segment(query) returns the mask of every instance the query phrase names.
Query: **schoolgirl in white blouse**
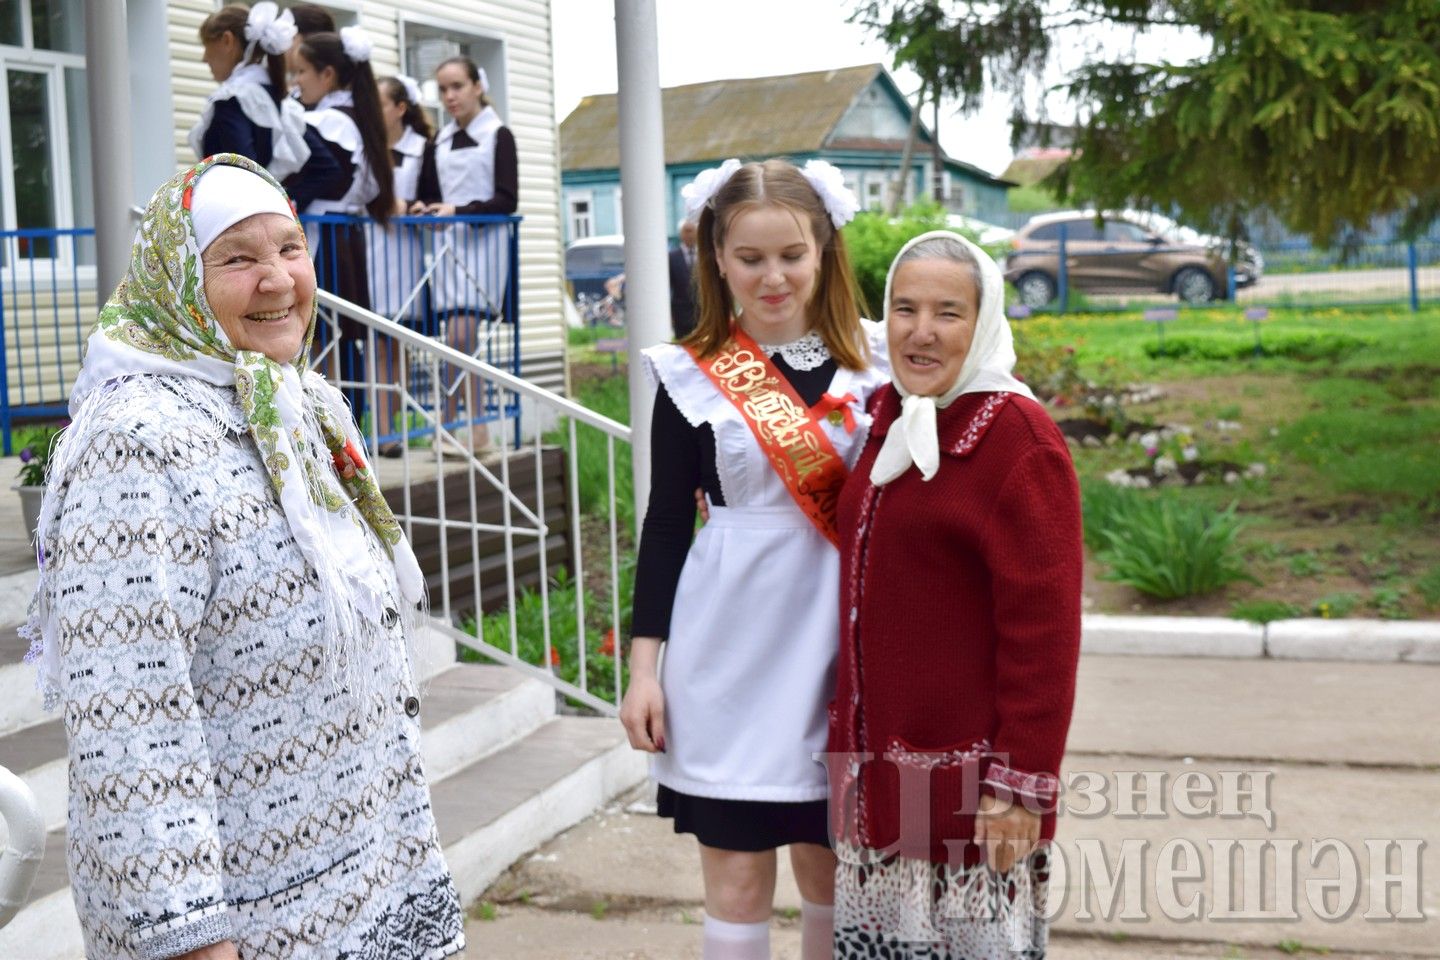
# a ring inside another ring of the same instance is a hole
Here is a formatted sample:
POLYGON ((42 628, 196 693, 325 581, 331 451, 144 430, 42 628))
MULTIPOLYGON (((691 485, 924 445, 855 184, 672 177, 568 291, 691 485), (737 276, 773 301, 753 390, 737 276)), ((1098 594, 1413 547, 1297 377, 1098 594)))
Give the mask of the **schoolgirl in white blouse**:
MULTIPOLYGON (((450 118, 423 157, 418 199, 411 207, 411 213, 444 216, 515 213, 518 203, 518 165, 515 139, 488 99, 488 77, 467 57, 455 57, 441 63, 434 74, 442 101, 450 118)), ((450 346, 469 354, 476 350, 476 329, 481 317, 489 321, 508 320, 506 281, 509 273, 509 232, 503 224, 481 226, 458 225, 436 237, 437 246, 448 238, 454 257, 436 267, 431 283, 433 307, 444 326, 444 338, 450 346)), ((479 429, 471 432, 471 447, 482 448, 488 443, 479 429)), ((447 420, 455 421, 460 391, 456 392, 447 409, 447 420)), ((475 421, 478 411, 466 419, 475 421)))
MULTIPOLYGON (((380 95, 369 62, 371 43, 358 27, 345 27, 338 34, 325 32, 307 35, 293 54, 293 79, 308 110, 305 121, 317 131, 345 173, 340 184, 302 209, 301 213, 367 215, 383 225, 396 210, 391 158, 380 106, 380 95)), ((328 224, 310 240, 317 253, 317 273, 320 286, 365 308, 371 305, 365 249, 366 235, 363 226, 328 224)))
MULTIPOLYGON (((424 292, 415 289, 424 271, 424 237, 417 225, 393 223, 377 230, 368 250, 375 312, 427 332, 424 292)), ((423 156, 434 138, 429 120, 421 103, 421 92, 415 80, 407 76, 391 76, 380 80, 381 108, 391 153, 396 214, 403 214, 417 197, 423 156)), ((397 429, 396 413, 401 409, 395 393, 382 391, 379 396, 378 437, 397 429)), ((377 376, 384 386, 397 384, 397 352, 387 340, 377 358, 377 376)), ((397 441, 380 442, 379 453, 397 457, 403 448, 397 441)))

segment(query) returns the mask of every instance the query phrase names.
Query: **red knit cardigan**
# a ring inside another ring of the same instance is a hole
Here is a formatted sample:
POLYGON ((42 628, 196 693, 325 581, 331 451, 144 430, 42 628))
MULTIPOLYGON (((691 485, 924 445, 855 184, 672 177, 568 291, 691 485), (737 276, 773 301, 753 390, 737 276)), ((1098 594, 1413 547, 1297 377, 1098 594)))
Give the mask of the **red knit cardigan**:
POLYGON ((929 482, 914 468, 882 488, 870 484, 869 474, 883 439, 900 411, 899 396, 888 386, 874 398, 875 425, 838 503, 842 562, 841 647, 829 735, 833 825, 838 835, 867 847, 940 863, 977 862, 973 813, 981 793, 1006 794, 1043 812, 1042 838, 1052 838, 1059 769, 1071 717, 1080 637, 1082 554, 1078 484, 1065 440, 1043 408, 1026 398, 1006 393, 965 394, 937 416, 942 463, 929 482))

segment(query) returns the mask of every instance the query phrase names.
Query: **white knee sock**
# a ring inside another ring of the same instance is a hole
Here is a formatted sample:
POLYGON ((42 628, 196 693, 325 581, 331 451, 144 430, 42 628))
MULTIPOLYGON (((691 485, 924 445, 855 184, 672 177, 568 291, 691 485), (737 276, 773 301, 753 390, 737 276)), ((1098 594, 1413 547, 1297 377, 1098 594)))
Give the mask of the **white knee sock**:
POLYGON ((769 921, 751 923, 733 923, 707 916, 704 921, 703 960, 770 960, 769 921))
POLYGON ((801 960, 831 960, 834 954, 834 906, 815 904, 802 898, 801 915, 801 960))

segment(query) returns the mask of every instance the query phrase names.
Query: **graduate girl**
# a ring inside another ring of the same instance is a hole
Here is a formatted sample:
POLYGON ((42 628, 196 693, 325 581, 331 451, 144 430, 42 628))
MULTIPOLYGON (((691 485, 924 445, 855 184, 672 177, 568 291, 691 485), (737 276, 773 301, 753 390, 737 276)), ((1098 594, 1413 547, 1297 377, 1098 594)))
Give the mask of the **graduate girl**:
POLYGON ((698 214, 698 325, 682 342, 646 349, 643 362, 658 385, 652 428, 652 487, 642 536, 634 597, 630 684, 620 714, 633 747, 652 753, 659 812, 699 841, 706 893, 705 954, 707 960, 768 958, 777 848, 787 845, 802 898, 802 957, 830 958, 835 859, 828 845, 825 770, 811 755, 823 751, 839 631, 835 499, 869 431, 864 402, 889 376, 869 364, 886 356, 880 327, 860 320, 840 228, 859 208, 837 169, 815 160, 801 170, 782 160, 746 164, 729 159, 720 168, 704 171, 684 190, 690 215, 698 214), (699 486, 709 503, 709 521, 691 541, 699 486))
MULTIPOLYGON (((368 215, 383 225, 394 212, 395 199, 391 160, 381 112, 379 92, 369 63, 371 42, 359 27, 344 27, 339 34, 321 32, 306 37, 295 52, 293 78, 307 109, 306 122, 316 130, 343 173, 340 183, 301 209, 301 213, 368 215)), ((317 236, 310 236, 312 249, 317 251, 317 273, 321 287, 366 308, 370 307, 365 228, 358 224, 326 224, 317 236)))
POLYGON ((302 106, 285 95, 285 55, 296 33, 289 10, 280 13, 275 3, 265 0, 250 8, 231 3, 208 16, 198 30, 204 50, 204 60, 220 86, 207 100, 198 123, 189 133, 189 143, 197 159, 221 153, 236 153, 256 161, 278 179, 292 178, 291 196, 302 209, 340 176, 340 167, 322 146, 319 136, 306 124, 302 106))
MULTIPOLYGON (((407 76, 392 76, 380 80, 381 105, 392 162, 396 214, 403 214, 417 197, 422 158, 434 135, 421 103, 421 92, 415 80, 407 76)), ((419 324, 423 315, 423 294, 411 297, 423 271, 423 239, 415 225, 391 224, 378 229, 368 249, 376 313, 398 321, 419 324)), ((395 394, 387 392, 379 396, 378 435, 384 435, 395 430, 395 415, 400 407, 395 394)), ((396 384, 396 352, 387 339, 377 360, 377 375, 383 384, 396 384)), ((378 451, 383 455, 399 455, 402 446, 397 442, 382 443, 378 451)))
MULTIPOLYGON (((467 57, 454 57, 439 64, 435 76, 442 102, 451 118, 424 154, 417 201, 411 207, 411 213, 444 216, 515 213, 518 201, 518 169, 515 138, 489 101, 486 73, 467 57)), ((481 316, 489 320, 507 319, 505 282, 509 271, 509 231, 501 224, 480 227, 458 226, 436 236, 437 247, 448 239, 455 258, 437 266, 432 282, 433 306, 445 329, 445 341, 460 352, 473 353, 476 348, 476 328, 481 316)), ((484 447, 481 429, 471 432, 472 447, 484 447)), ((446 419, 454 420, 459 398, 451 400, 446 419)))

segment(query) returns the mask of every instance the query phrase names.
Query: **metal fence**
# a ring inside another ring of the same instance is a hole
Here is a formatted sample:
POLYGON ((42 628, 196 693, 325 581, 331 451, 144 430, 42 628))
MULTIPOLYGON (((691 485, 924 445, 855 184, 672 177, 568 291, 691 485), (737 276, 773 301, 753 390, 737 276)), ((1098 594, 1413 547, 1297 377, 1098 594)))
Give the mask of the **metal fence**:
POLYGON ((1012 286, 1011 316, 1024 316, 1031 312, 1121 311, 1166 305, 1207 306, 1228 302, 1249 306, 1313 308, 1392 305, 1418 312, 1422 304, 1440 301, 1440 238, 1402 239, 1355 239, 1326 250, 1303 243, 1241 244, 1232 252, 1226 247, 1164 241, 1115 241, 1108 236, 1075 240, 1064 222, 1060 224, 1056 242, 1031 242, 1006 256, 1006 275, 1012 286))
MULTIPOLYGON (((388 384, 369 374, 360 381, 345 380, 323 361, 318 365, 338 387, 368 393, 373 407, 395 404, 413 428, 397 435, 398 449, 373 464, 426 574, 436 629, 470 651, 543 681, 579 705, 615 716, 623 683, 620 647, 626 608, 621 543, 627 491, 621 458, 631 440, 630 428, 497 367, 338 298, 321 295, 321 323, 337 331, 348 322, 359 326, 369 357, 396 354, 402 377, 388 384), (440 413, 448 405, 442 390, 452 387, 463 405, 491 395, 500 409, 517 410, 522 400, 557 427, 547 435, 537 431, 525 442, 500 430, 491 449, 477 454, 460 431, 440 413), (447 367, 456 372, 454 381, 444 381, 438 371, 447 367)), ((385 442, 372 423, 365 432, 372 451, 385 442)))
MULTIPOLYGON (((394 217, 384 226, 366 218, 327 215, 303 216, 321 287, 422 334, 445 342, 491 366, 518 374, 520 367, 520 323, 518 269, 519 216, 394 217)), ((17 420, 62 417, 83 355, 83 346, 103 299, 96 294, 92 228, 0 230, 0 431, 5 455, 12 453, 12 433, 17 420)), ((344 381, 362 382, 372 361, 376 379, 394 384, 401 375, 394 352, 367 357, 364 335, 354 323, 333 328, 322 324, 317 333, 317 356, 325 355, 344 381)), ((371 411, 365 391, 350 391, 359 419, 378 414, 380 442, 393 442, 404 423, 385 410, 371 411)), ((480 395, 467 411, 471 420, 514 418, 519 411, 492 392, 480 395)), ((454 398, 459 374, 444 367, 446 397, 454 398)))

